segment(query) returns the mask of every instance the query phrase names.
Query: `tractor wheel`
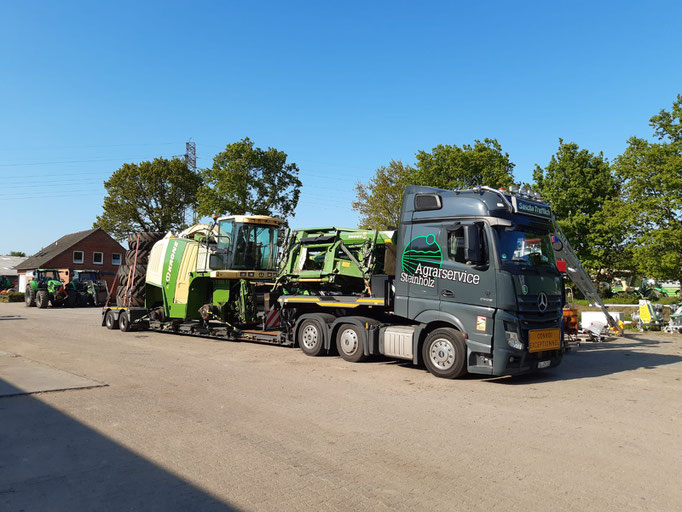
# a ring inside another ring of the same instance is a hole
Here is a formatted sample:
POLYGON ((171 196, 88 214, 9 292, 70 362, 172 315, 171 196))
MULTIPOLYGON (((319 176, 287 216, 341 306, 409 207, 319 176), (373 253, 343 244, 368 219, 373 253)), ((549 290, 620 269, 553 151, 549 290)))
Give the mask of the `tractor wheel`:
POLYGON ((63 302, 63 306, 65 307, 72 308, 76 306, 77 304, 79 294, 80 295, 77 291, 72 289, 68 291, 67 295, 63 302))
POLYGON ((119 327, 119 321, 115 316, 115 315, 114 311, 110 310, 106 312, 105 321, 106 328, 111 330, 116 329, 119 327))
POLYGON ((38 290, 36 294, 36 304, 38 308, 43 309, 47 308, 49 303, 49 295, 47 291, 45 290, 38 290))
POLYGON ((26 307, 35 307, 36 305, 36 296, 35 291, 31 286, 27 285, 25 293, 25 303, 26 307))

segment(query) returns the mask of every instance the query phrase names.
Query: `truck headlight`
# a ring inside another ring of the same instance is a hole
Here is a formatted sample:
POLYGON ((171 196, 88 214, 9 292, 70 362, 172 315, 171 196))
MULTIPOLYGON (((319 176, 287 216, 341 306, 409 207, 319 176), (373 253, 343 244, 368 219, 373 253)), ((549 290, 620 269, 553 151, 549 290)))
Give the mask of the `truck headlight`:
POLYGON ((517 331, 505 331, 506 337, 508 343, 511 347, 519 350, 523 350, 524 346, 519 337, 517 331))

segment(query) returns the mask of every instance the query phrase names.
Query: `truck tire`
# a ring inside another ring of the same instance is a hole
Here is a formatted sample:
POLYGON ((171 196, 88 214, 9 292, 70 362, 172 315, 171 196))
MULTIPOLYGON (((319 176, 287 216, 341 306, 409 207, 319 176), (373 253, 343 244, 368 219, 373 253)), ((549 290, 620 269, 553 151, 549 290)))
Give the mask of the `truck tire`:
POLYGON ((422 348, 422 358, 429 372, 437 377, 452 379, 463 376, 467 372, 466 359, 467 352, 464 338, 457 330, 450 328, 439 328, 429 333, 424 342, 422 348))
POLYGON ((345 360, 351 362, 359 362, 365 360, 364 347, 365 331, 355 324, 342 324, 338 329, 336 339, 336 345, 339 355, 345 360))
POLYGON ((122 311, 119 316, 118 321, 119 329, 123 332, 128 332, 132 329, 129 312, 125 311, 122 311))
POLYGON ((49 295, 47 291, 45 290, 38 290, 36 294, 36 304, 38 308, 43 309, 47 308, 49 303, 49 295))
POLYGON ((116 319, 115 314, 112 310, 108 310, 106 314, 105 319, 105 324, 107 328, 108 329, 113 330, 118 328, 119 327, 119 323, 117 317, 116 319))
POLYGON ((302 351, 309 356, 317 356, 322 355, 324 348, 324 333, 322 324, 313 318, 307 318, 301 322, 297 332, 297 341, 302 351))
POLYGON ((27 284, 25 294, 25 303, 26 307, 35 307, 36 305, 36 298, 35 291, 31 286, 27 284))

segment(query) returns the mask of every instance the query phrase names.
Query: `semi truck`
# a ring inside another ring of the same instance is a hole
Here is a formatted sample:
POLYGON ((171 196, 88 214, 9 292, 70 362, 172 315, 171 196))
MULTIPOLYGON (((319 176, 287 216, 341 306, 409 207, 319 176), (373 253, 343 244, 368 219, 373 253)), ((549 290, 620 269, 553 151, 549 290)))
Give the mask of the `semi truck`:
POLYGON ((329 227, 295 230, 278 242, 282 220, 260 216, 230 216, 214 220, 214 226, 191 238, 164 238, 152 247, 146 274, 146 307, 104 307, 102 324, 125 331, 139 328, 232 340, 247 340, 300 347, 310 357, 335 353, 353 363, 377 354, 422 365, 436 377, 457 378, 465 374, 514 375, 559 365, 563 354, 562 310, 564 302, 563 280, 555 262, 553 240, 555 225, 550 207, 535 194, 482 187, 466 190, 448 190, 412 185, 404 190, 399 223, 395 231, 348 229, 329 227), (278 326, 271 325, 272 317, 279 317, 278 326))

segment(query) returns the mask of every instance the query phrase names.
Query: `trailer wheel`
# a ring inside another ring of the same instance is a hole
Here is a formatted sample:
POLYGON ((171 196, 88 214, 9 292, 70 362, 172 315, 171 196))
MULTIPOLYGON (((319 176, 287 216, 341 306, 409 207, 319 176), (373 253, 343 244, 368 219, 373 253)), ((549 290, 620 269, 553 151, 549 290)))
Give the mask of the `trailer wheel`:
POLYGON ((126 311, 122 311, 119 316, 118 322, 120 331, 127 332, 132 331, 132 327, 129 313, 126 311))
POLYGON ((112 310, 108 310, 106 314, 105 319, 105 324, 107 328, 111 330, 116 329, 119 327, 119 323, 117 317, 116 319, 115 314, 112 310))
POLYGON ((321 328, 321 324, 314 319, 308 318, 303 321, 299 327, 297 335, 299 345, 304 353, 310 356, 317 356, 321 355, 324 349, 324 334, 321 328))
POLYGON ((27 284, 25 294, 25 303, 26 307, 35 307, 36 303, 35 298, 36 300, 35 292, 31 286, 27 284))
POLYGON ((460 377, 466 373, 466 346, 463 336, 457 330, 450 328, 440 328, 434 330, 429 334, 424 342, 422 349, 422 355, 424 363, 431 374, 438 377, 451 379, 460 377))
POLYGON ((365 359, 364 348, 364 341, 365 335, 363 330, 358 326, 351 324, 343 324, 338 328, 336 339, 336 345, 339 355, 345 360, 351 362, 359 362, 365 359))
POLYGON ((38 308, 43 309, 47 308, 49 303, 49 295, 47 291, 45 290, 38 290, 37 294, 36 295, 36 304, 38 308))

